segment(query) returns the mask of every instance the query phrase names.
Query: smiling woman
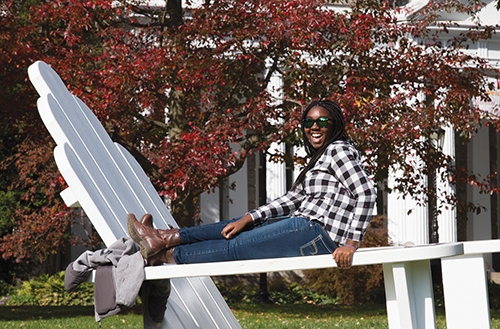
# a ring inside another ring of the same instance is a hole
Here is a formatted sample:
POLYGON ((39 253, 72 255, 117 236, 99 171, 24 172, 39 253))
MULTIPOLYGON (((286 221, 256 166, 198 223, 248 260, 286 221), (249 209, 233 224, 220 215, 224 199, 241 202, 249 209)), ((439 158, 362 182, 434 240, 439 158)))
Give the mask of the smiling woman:
POLYGON ((328 117, 329 114, 327 110, 319 106, 315 106, 308 112, 308 116, 302 122, 306 136, 309 141, 314 148, 317 149, 321 148, 330 137, 332 131, 329 127, 329 122, 333 120, 332 118, 328 117))
POLYGON ((318 100, 309 104, 303 112, 301 128, 305 147, 310 159, 290 190, 284 195, 233 220, 200 226, 175 229, 158 230, 153 228, 151 215, 146 214, 138 221, 132 213, 128 217, 128 228, 132 239, 140 245, 143 257, 152 265, 165 263, 184 264, 270 258, 292 257, 325 254, 331 254, 340 268, 350 268, 352 261, 352 256, 358 247, 370 220, 375 202, 376 193, 373 185, 362 166, 359 154, 349 140, 345 130, 345 124, 342 111, 336 103, 328 100, 318 100), (267 221, 272 218, 278 220, 267 221))
POLYGON ((305 137, 304 141, 308 155, 311 156, 325 144, 325 142, 329 143, 338 140, 348 140, 348 136, 345 130, 345 123, 342 111, 338 104, 328 100, 323 100, 319 101, 313 101, 304 111, 302 117, 302 132, 305 137), (325 139, 316 139, 321 135, 325 135, 325 139))

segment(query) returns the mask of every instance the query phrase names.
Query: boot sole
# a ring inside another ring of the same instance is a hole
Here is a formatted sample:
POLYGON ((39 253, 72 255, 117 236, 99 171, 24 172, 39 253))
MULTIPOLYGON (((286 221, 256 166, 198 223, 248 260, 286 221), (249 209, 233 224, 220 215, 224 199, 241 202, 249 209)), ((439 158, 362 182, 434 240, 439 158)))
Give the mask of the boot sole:
POLYGON ((137 231, 134 224, 134 219, 129 216, 127 216, 127 225, 129 233, 133 241, 139 244, 140 248, 140 252, 144 259, 148 259, 150 257, 154 255, 153 251, 147 242, 143 239, 142 238, 137 231))

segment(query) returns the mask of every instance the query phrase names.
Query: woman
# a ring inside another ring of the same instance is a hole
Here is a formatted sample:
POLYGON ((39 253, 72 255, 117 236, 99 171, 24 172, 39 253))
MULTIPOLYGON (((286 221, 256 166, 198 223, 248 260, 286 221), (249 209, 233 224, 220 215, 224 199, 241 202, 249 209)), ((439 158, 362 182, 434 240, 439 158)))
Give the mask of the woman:
POLYGON ((311 159, 299 175, 292 188, 284 195, 233 220, 200 226, 178 229, 157 230, 152 227, 152 219, 150 215, 144 215, 139 223, 132 213, 127 218, 129 232, 133 240, 140 244, 143 257, 152 265, 164 263, 175 263, 179 264, 254 259, 273 258, 327 254, 331 254, 339 267, 348 269, 351 265, 352 256, 358 247, 372 215, 376 194, 373 184, 363 169, 358 152, 349 141, 345 128, 345 123, 342 111, 336 103, 328 100, 318 100, 309 104, 302 115, 301 128, 306 150, 311 159), (281 219, 270 223, 271 218, 281 219))

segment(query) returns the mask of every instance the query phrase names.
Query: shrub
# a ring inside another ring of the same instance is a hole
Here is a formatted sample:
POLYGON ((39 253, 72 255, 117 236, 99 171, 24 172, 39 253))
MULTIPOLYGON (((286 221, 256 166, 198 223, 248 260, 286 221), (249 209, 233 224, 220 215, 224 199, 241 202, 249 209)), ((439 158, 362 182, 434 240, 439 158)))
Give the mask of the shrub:
POLYGON ((12 289, 12 294, 7 298, 3 298, 5 305, 17 306, 24 305, 47 306, 86 306, 93 305, 94 300, 93 295, 93 284, 88 282, 82 283, 77 290, 71 293, 66 293, 64 286, 64 270, 52 276, 49 276, 45 274, 33 279, 24 282, 20 285, 12 289))
POLYGON ((488 282, 489 303, 490 308, 494 310, 499 310, 500 308, 500 285, 490 280, 488 282))
MULTIPOLYGON (((364 266, 357 266, 347 269, 332 268, 309 270, 305 271, 305 280, 309 286, 320 294, 328 295, 338 298, 339 303, 347 305, 360 304, 368 302, 383 302, 385 297, 384 291, 383 270, 382 265, 368 265, 364 266)), ((360 247, 373 247, 388 246, 388 233, 383 216, 373 216, 360 247)))
POLYGON ((287 283, 281 280, 273 282, 270 286, 270 299, 276 303, 281 304, 312 304, 323 305, 336 304, 337 300, 328 295, 319 293, 311 289, 305 288, 301 285, 296 282, 287 283))
POLYGON ((1 279, 0 280, 0 296, 8 295, 10 287, 7 282, 1 279))
POLYGON ((221 293, 227 303, 231 304, 232 303, 248 302, 252 302, 254 297, 257 293, 257 287, 252 287, 246 284, 241 283, 235 284, 230 284, 232 285, 227 284, 223 281, 215 280, 215 283, 218 289, 221 293))
MULTIPOLYGON (((303 286, 296 282, 289 282, 283 279, 273 280, 269 286, 269 298, 271 302, 278 304, 335 304, 336 300, 327 295, 323 295, 303 286)), ((247 284, 243 281, 236 284, 227 284, 222 280, 215 280, 217 286, 227 303, 249 303, 254 302, 257 298, 259 290, 257 286, 247 284)))

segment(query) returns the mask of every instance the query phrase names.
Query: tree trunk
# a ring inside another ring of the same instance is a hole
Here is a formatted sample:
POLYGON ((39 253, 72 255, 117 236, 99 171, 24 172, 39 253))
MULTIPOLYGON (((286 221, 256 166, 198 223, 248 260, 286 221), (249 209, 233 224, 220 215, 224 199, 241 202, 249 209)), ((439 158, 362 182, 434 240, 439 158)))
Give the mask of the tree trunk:
POLYGON ((184 92, 177 90, 172 90, 171 93, 168 110, 168 116, 170 120, 168 124, 168 135, 171 141, 178 141, 183 130, 185 125, 185 109, 183 105, 184 98, 184 92))
POLYGON ((172 201, 171 207, 171 211, 172 215, 180 227, 186 227, 195 225, 199 206, 197 205, 198 195, 194 195, 194 194, 187 191, 181 191, 176 199, 172 201))

